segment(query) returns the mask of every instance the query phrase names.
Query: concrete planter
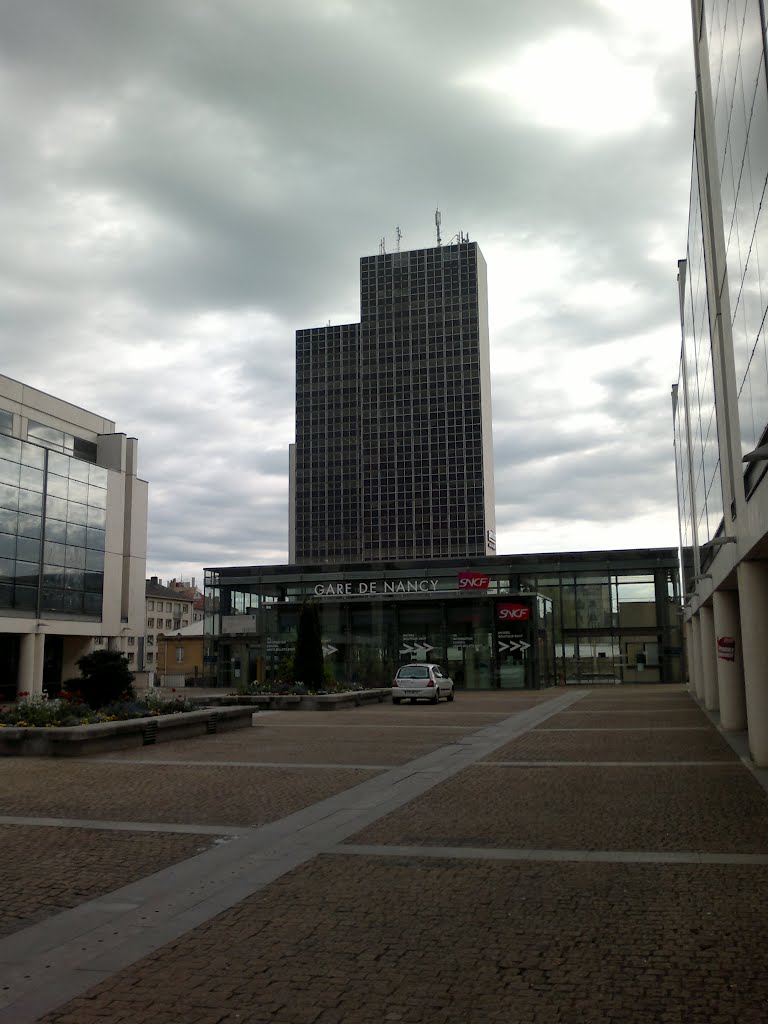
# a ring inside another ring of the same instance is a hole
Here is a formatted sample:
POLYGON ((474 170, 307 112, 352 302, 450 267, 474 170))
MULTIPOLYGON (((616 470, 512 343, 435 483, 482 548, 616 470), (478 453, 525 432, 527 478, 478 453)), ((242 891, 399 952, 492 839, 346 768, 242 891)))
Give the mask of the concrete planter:
POLYGON ((196 703, 203 703, 210 706, 226 706, 230 704, 249 705, 266 710, 297 710, 332 711, 341 708, 355 707, 371 703, 381 703, 391 698, 391 688, 379 688, 330 694, 310 694, 305 696, 292 694, 285 695, 275 694, 264 694, 241 696, 230 695, 197 697, 190 698, 196 703))
POLYGON ((149 745, 165 741, 250 727, 255 707, 239 705, 230 707, 212 708, 153 717, 66 727, 7 727, 0 729, 0 756, 77 756, 149 745))

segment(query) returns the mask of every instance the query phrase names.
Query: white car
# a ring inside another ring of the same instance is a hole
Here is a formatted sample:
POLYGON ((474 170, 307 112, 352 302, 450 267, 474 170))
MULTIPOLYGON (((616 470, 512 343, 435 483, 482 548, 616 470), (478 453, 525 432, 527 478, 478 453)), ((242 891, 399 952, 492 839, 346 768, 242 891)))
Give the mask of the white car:
POLYGON ((399 667, 392 685, 392 699, 394 704, 399 704, 402 700, 409 699, 414 703, 421 699, 426 699, 437 705, 442 695, 450 702, 454 700, 454 687, 453 680, 444 674, 438 665, 431 663, 413 663, 399 667))

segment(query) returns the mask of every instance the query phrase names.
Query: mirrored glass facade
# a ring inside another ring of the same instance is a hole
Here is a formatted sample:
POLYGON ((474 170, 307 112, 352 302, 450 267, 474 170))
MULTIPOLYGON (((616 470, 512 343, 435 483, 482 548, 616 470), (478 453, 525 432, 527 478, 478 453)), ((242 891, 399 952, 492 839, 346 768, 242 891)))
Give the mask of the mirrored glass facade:
POLYGON ((43 613, 59 613, 100 618, 102 606, 107 496, 107 470, 86 461, 0 433, 0 608, 36 615, 43 613))
POLYGON ((768 420, 768 352, 764 319, 768 305, 768 209, 764 201, 768 169, 768 90, 763 45, 764 30, 762 4, 755 0, 708 0, 704 5, 702 33, 708 40, 709 71, 714 109, 715 149, 721 196, 727 270, 727 283, 733 341, 741 445, 743 453, 755 448, 763 436, 768 420))

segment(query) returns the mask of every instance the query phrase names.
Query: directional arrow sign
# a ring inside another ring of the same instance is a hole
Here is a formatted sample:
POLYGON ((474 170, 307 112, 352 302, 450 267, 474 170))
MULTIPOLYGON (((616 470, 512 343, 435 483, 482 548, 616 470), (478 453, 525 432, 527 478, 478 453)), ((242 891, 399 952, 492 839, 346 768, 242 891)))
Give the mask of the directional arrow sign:
POLYGON ((434 649, 433 646, 423 642, 418 644, 417 642, 416 647, 424 651, 424 653, 428 653, 434 649))
POLYGON ((405 644, 403 648, 399 651, 400 655, 411 654, 411 655, 415 653, 417 649, 416 647, 411 647, 405 644))
POLYGON ((499 651, 501 652, 509 650, 517 650, 524 651, 530 648, 530 644, 524 641, 511 641, 507 644, 499 640, 499 651))
POLYGON ((323 652, 323 656, 326 657, 336 652, 338 649, 333 646, 329 644, 330 645, 323 646, 322 650, 323 652))

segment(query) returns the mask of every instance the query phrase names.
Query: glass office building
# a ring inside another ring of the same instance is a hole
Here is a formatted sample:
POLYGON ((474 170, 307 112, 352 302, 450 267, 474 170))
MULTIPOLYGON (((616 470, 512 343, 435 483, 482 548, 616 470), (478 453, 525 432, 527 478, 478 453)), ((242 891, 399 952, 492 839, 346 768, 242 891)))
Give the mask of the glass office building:
POLYGON ((282 677, 294 649, 302 603, 313 600, 319 606, 326 663, 338 682, 389 686, 397 666, 409 660, 433 660, 441 664, 463 689, 534 689, 561 683, 614 684, 625 682, 678 682, 682 677, 678 557, 674 549, 490 557, 467 560, 450 559, 322 566, 257 566, 206 569, 206 671, 209 684, 235 688, 256 681, 273 682, 282 677))
POLYGON ((686 632, 693 685, 708 709, 719 714, 724 729, 747 730, 751 754, 759 765, 768 765, 768 634, 764 627, 768 612, 768 348, 766 317, 768 310, 768 82, 766 74, 766 8, 759 0, 691 0, 696 94, 688 232, 685 258, 677 264, 682 332, 678 380, 673 387, 674 434, 681 546, 691 548, 690 568, 685 575, 686 632))
POLYGON ((77 674, 77 659, 91 650, 94 635, 111 645, 142 625, 146 548, 147 484, 137 478, 137 440, 116 432, 112 421, 0 375, 0 670, 0 699, 11 700, 19 693, 55 692, 63 679, 77 674))

